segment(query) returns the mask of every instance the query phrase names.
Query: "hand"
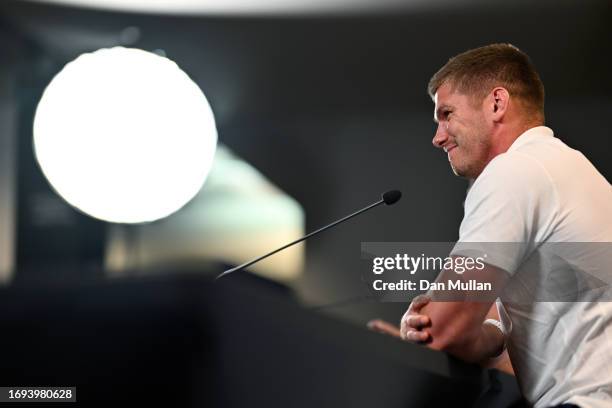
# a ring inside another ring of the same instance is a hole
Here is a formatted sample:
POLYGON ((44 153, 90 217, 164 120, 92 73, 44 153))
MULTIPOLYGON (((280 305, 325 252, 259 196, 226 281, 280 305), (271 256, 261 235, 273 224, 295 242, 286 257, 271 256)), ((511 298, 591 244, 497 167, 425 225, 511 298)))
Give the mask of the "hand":
POLYGON ((400 337, 404 340, 423 343, 431 341, 431 333, 424 329, 432 324, 429 316, 420 314, 421 309, 432 300, 426 295, 420 295, 414 298, 405 314, 403 316, 400 323, 400 337))
POLYGON ((420 295, 413 299, 407 311, 401 319, 400 328, 392 324, 380 319, 375 319, 367 323, 368 328, 372 330, 408 341, 417 342, 427 342, 431 340, 431 334, 423 329, 431 324, 429 316, 418 314, 423 307, 430 302, 430 298, 424 295, 420 295))

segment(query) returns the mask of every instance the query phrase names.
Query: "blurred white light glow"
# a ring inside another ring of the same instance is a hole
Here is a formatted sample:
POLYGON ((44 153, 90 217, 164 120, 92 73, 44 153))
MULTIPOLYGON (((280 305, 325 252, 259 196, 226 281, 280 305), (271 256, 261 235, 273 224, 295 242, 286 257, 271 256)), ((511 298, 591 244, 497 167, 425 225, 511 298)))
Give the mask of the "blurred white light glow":
POLYGON ((115 47, 81 55, 62 69, 47 87, 38 105, 34 121, 34 147, 36 157, 45 176, 56 191, 69 203, 85 213, 102 220, 121 223, 136 223, 152 221, 165 217, 181 208, 197 194, 206 179, 213 160, 217 141, 217 134, 213 113, 205 96, 196 84, 171 60, 139 49, 115 47))
MULTIPOLYGON (((109 10, 151 13, 177 14, 230 15, 295 15, 333 13, 349 14, 379 10, 395 10, 410 6, 427 5, 435 0, 379 0, 375 1, 367 0, 205 0, 76 0, 35 0, 39 2, 109 10)), ((452 3, 447 0, 436 0, 446 6, 452 3)))

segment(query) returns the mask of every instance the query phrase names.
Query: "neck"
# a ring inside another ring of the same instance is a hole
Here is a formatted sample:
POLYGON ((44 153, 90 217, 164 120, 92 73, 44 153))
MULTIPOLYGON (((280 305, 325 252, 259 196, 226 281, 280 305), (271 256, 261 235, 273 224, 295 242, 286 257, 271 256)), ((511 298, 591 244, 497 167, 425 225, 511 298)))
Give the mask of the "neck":
POLYGON ((510 147, 523 133, 532 128, 544 125, 539 121, 518 121, 514 123, 500 124, 493 130, 491 152, 489 161, 498 155, 506 152, 510 147))
POLYGON ((482 168, 474 178, 478 177, 482 171, 495 157, 508 151, 511 145, 525 132, 533 127, 542 126, 544 122, 535 120, 533 121, 502 122, 495 124, 491 137, 491 147, 489 156, 482 168))

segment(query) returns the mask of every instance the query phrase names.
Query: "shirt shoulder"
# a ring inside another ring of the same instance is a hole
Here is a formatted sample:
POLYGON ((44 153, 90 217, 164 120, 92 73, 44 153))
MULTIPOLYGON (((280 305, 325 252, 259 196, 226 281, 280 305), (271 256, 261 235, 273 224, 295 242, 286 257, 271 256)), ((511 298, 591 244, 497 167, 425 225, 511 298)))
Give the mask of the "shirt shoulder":
POLYGON ((466 202, 466 212, 472 207, 481 205, 485 202, 492 205, 505 203, 509 205, 513 203, 520 206, 525 204, 525 200, 530 201, 537 200, 541 201, 552 198, 556 199, 556 183, 544 164, 531 154, 521 149, 501 154, 493 159, 485 168, 481 174, 475 181, 467 195, 466 202))

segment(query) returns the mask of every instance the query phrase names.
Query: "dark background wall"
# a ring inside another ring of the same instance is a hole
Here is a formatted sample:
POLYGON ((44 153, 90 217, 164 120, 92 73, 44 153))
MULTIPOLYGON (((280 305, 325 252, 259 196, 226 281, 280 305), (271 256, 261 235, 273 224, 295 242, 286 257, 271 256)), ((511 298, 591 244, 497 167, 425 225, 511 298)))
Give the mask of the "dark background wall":
MULTIPOLYGON (((13 136, 3 127, 3 138, 16 137, 19 147, 17 254, 16 277, 28 270, 52 269, 56 259, 72 259, 71 268, 96 269, 105 227, 74 212, 64 212, 52 226, 35 224, 36 201, 56 199, 38 174, 29 149, 32 111, 45 84, 64 64, 83 52, 121 44, 150 50, 161 49, 190 75, 206 93, 215 113, 220 139, 303 205, 309 231, 377 199, 380 192, 396 187, 404 192, 404 199, 395 207, 375 210, 308 243, 305 275, 296 285, 300 296, 309 303, 320 304, 367 294, 359 279, 361 241, 452 241, 456 239, 467 182, 452 175, 445 155, 432 147, 432 105, 425 91, 428 78, 451 56, 473 47, 495 42, 511 42, 529 54, 539 70, 547 91, 547 124, 567 143, 585 153, 608 180, 612 174, 610 133, 606 125, 612 110, 610 67, 611 10, 607 1, 494 4, 490 2, 436 2, 365 14, 317 16, 170 17, 96 11, 10 1, 0 4, 4 70, 16 78, 17 90, 0 94, 4 102, 17 105, 18 129, 13 136), (136 27, 138 35, 126 39, 126 27, 136 27), (53 236, 58 248, 41 250, 53 236)), ((330 311, 360 324, 375 315, 397 320, 406 305, 363 302, 336 307, 330 311)))

